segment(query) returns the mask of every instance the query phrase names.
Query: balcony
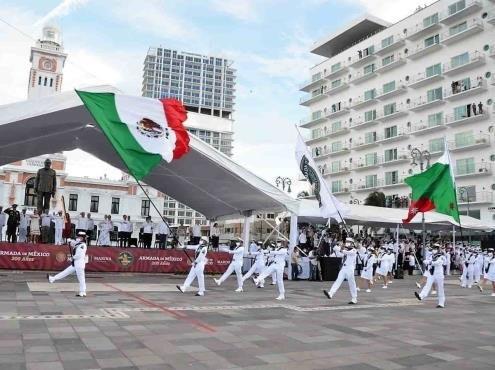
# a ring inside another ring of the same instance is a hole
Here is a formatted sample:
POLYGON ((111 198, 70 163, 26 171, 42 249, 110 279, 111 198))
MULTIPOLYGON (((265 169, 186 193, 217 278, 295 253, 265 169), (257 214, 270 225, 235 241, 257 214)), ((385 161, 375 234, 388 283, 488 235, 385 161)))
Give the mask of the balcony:
POLYGON ((442 122, 439 122, 435 123, 421 123, 416 125, 411 131, 412 134, 417 136, 427 134, 433 132, 442 130, 446 128, 445 124, 442 122))
POLYGON ((378 180, 375 182, 371 182, 367 184, 357 184, 353 185, 353 191, 357 192, 375 190, 379 188, 380 188, 380 184, 378 180))
POLYGON ((382 47, 375 51, 376 56, 377 55, 384 55, 403 46, 405 43, 405 41, 401 34, 396 34, 398 35, 394 35, 394 41, 388 45, 382 47))
POLYGON ((384 159, 382 164, 385 166, 397 164, 406 162, 410 161, 410 158, 408 153, 406 152, 399 152, 396 157, 388 158, 389 159, 385 158, 384 159))
POLYGON ((446 45, 449 45, 468 37, 475 34, 483 31, 484 27, 482 21, 478 19, 468 22, 467 28, 462 30, 455 33, 444 33, 441 38, 441 42, 446 45))
POLYGON ((357 120, 352 123, 351 128, 356 129, 360 129, 372 126, 379 123, 375 116, 375 119, 371 119, 367 120, 363 118, 361 118, 357 120))
POLYGON ((300 87, 300 91, 309 92, 310 92, 316 87, 317 87, 322 84, 326 81, 325 76, 322 71, 312 76, 312 78, 301 83, 300 87))
POLYGON ((328 158, 332 156, 336 156, 344 154, 349 153, 350 149, 346 146, 344 145, 343 147, 338 149, 333 150, 329 149, 331 150, 322 151, 322 153, 317 156, 314 156, 314 160, 317 161, 319 161, 323 159, 328 158))
POLYGON ((377 120, 381 122, 385 122, 391 120, 404 116, 408 114, 408 110, 405 109, 401 107, 400 108, 396 108, 393 112, 381 113, 378 115, 377 120))
POLYGON ((483 92, 487 90, 487 85, 486 81, 482 78, 481 80, 475 81, 474 80, 470 81, 469 88, 464 87, 464 88, 460 87, 453 92, 451 87, 448 93, 445 97, 445 100, 453 101, 474 95, 483 92))
POLYGON ((429 100, 424 97, 420 97, 415 100, 415 101, 411 103, 410 110, 415 112, 418 111, 431 108, 445 103, 442 96, 436 99, 428 101, 429 100))
POLYGON ((401 56, 395 56, 394 60, 386 64, 381 64, 381 66, 375 71, 378 73, 383 73, 390 70, 403 65, 406 63, 406 59, 401 56))
POLYGON ((350 192, 348 187, 342 187, 342 188, 335 191, 332 191, 332 194, 337 195, 342 194, 346 194, 350 192))
POLYGON ((389 188, 403 186, 407 186, 407 185, 404 181, 405 178, 399 178, 397 179, 392 179, 388 181, 385 179, 380 179, 379 182, 383 185, 380 187, 385 188, 389 188))
POLYGON ((331 176, 335 176, 345 174, 347 174, 351 172, 350 167, 346 166, 340 166, 340 168, 332 170, 324 174, 324 177, 331 176))
POLYGON ((326 119, 322 111, 316 111, 309 117, 300 121, 300 125, 298 125, 302 128, 310 128, 317 124, 325 121, 326 119))
POLYGON ((407 56, 407 58, 409 58, 413 60, 418 59, 424 56, 440 49, 443 47, 440 43, 435 43, 428 46, 419 46, 415 49, 410 51, 407 56))
POLYGON ((354 142, 352 145, 352 149, 355 150, 360 150, 371 147, 378 146, 378 142, 376 138, 376 137, 365 140, 361 140, 358 142, 354 142))
POLYGON ((330 96, 336 93, 344 90, 348 88, 349 86, 348 82, 344 79, 340 84, 333 86, 332 86, 326 91, 326 95, 329 96, 330 96))
POLYGON ((398 141, 409 138, 409 132, 406 131, 402 129, 401 129, 394 135, 388 135, 390 136, 380 135, 378 138, 377 142, 381 144, 386 144, 392 142, 398 141))
POLYGON ((344 125, 338 128, 333 128, 323 137, 327 138, 334 137, 345 134, 351 131, 348 125, 344 125))
POLYGON ((339 116, 349 113, 349 107, 345 104, 339 103, 332 105, 331 109, 326 109, 325 113, 325 117, 329 119, 332 119, 339 116))
POLYGON ((349 69, 349 68, 346 64, 342 63, 341 63, 339 68, 336 68, 332 70, 327 72, 326 77, 329 81, 329 79, 333 79, 338 76, 348 71, 349 69))
POLYGON ((351 79, 350 82, 353 84, 358 84, 363 82, 375 76, 376 76, 376 69, 373 69, 375 70, 366 73, 362 72, 359 72, 354 75, 351 79))
POLYGON ((310 145, 324 140, 328 137, 324 135, 320 135, 322 136, 313 137, 304 141, 307 143, 305 144, 310 145))
POLYGON ((350 67, 355 68, 356 68, 365 64, 369 63, 376 58, 375 54, 373 53, 366 55, 361 57, 357 56, 353 58, 352 59, 350 63, 350 67))
POLYGON ((357 171, 364 170, 372 168, 376 168, 380 166, 382 161, 381 158, 377 157, 372 161, 360 160, 359 160, 357 164, 353 169, 357 171))
MULTIPOLYGON (((477 192, 474 194, 469 194, 469 203, 470 205, 475 204, 492 204, 493 202, 493 193, 488 191, 480 191, 482 192, 477 192)), ((466 198, 468 198, 466 196, 462 197, 459 193, 458 195, 458 204, 461 205, 467 205, 468 203, 466 198)))
POLYGON ((351 107, 352 109, 357 110, 355 109, 360 109, 373 104, 377 102, 376 98, 374 97, 364 98, 361 96, 360 95, 357 99, 352 102, 351 107))
POLYGON ((477 0, 466 0, 465 7, 454 12, 446 14, 443 18, 440 19, 440 22, 447 25, 453 24, 455 22, 476 12, 482 8, 481 1, 477 0))
POLYGON ((383 90, 379 90, 376 99, 381 100, 385 100, 392 97, 399 95, 406 92, 408 90, 407 89, 406 85, 402 84, 398 84, 395 88, 395 89, 384 92, 383 90))
POLYGON ((454 173, 456 178, 475 177, 488 175, 492 175, 492 171, 491 164, 490 162, 482 162, 478 163, 475 163, 473 167, 467 168, 457 168, 456 166, 454 173))
POLYGON ((490 14, 486 20, 489 23, 493 25, 495 25, 495 13, 492 13, 491 16, 490 14))
POLYGON ((420 73, 419 73, 411 78, 409 83, 408 86, 412 88, 418 88, 426 85, 440 80, 444 78, 444 76, 440 73, 432 75, 428 75, 424 72, 420 73))
POLYGON ((445 75, 451 75, 466 71, 467 70, 472 69, 485 64, 485 57, 478 52, 469 54, 469 59, 462 64, 458 64, 452 65, 452 63, 448 63, 444 65, 443 69, 445 75))
POLYGON ((451 151, 455 151, 472 150, 490 146, 490 136, 487 134, 474 134, 471 136, 466 137, 461 140, 457 140, 448 142, 451 151))
POLYGON ((465 116, 447 115, 445 118, 446 125, 451 126, 456 126, 481 121, 489 118, 489 113, 485 110, 484 109, 483 113, 475 115, 465 116))
POLYGON ((307 106, 311 105, 311 104, 321 100, 325 98, 326 96, 325 92, 321 90, 320 89, 317 93, 313 93, 309 96, 302 97, 300 100, 300 105, 307 106))
POLYGON ((433 31, 438 29, 442 26, 437 22, 438 23, 433 23, 426 26, 422 24, 418 24, 415 28, 409 29, 408 30, 408 34, 406 38, 409 40, 414 41, 419 39, 428 34, 433 33, 433 31))

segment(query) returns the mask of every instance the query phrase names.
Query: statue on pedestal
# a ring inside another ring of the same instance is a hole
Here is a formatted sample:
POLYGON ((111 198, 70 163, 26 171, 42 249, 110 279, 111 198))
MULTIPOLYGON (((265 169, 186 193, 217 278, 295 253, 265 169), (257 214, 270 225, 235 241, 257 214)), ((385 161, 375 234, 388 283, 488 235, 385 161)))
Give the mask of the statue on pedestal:
POLYGON ((39 169, 36 176, 35 184, 34 189, 37 195, 37 207, 39 214, 43 214, 45 210, 50 210, 50 199, 55 197, 56 189, 56 171, 51 168, 52 161, 47 158, 44 163, 44 168, 39 169))

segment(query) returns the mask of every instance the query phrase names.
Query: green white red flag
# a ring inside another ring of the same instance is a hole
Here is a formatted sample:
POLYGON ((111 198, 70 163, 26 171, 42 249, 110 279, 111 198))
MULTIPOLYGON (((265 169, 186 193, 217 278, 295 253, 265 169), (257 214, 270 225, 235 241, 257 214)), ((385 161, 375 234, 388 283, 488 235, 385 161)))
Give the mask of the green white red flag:
POLYGON ((179 158, 189 151, 189 135, 183 124, 187 117, 186 111, 181 102, 175 99, 154 99, 109 93, 94 93, 75 90, 92 116, 121 158, 133 176, 140 180, 150 173, 159 163, 162 159, 168 162, 179 158))

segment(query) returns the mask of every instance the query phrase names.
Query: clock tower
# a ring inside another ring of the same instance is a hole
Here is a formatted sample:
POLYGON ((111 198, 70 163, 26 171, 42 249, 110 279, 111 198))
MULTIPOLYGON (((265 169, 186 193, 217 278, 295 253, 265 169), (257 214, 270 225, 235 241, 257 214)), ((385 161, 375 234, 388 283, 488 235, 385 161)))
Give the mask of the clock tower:
POLYGON ((68 54, 63 53, 63 48, 60 31, 56 28, 52 26, 45 26, 42 31, 42 37, 36 42, 36 46, 31 47, 30 61, 32 65, 30 70, 30 74, 28 88, 28 99, 48 96, 61 91, 64 64, 68 54))

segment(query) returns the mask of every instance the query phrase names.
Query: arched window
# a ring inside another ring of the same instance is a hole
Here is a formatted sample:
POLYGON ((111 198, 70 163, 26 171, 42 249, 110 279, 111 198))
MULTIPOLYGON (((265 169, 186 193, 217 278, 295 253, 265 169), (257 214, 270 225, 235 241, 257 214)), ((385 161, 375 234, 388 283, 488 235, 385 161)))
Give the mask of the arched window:
POLYGON ((35 178, 33 177, 26 182, 25 193, 24 205, 26 206, 33 207, 36 205, 37 201, 37 196, 36 196, 34 187, 35 183, 35 178))

